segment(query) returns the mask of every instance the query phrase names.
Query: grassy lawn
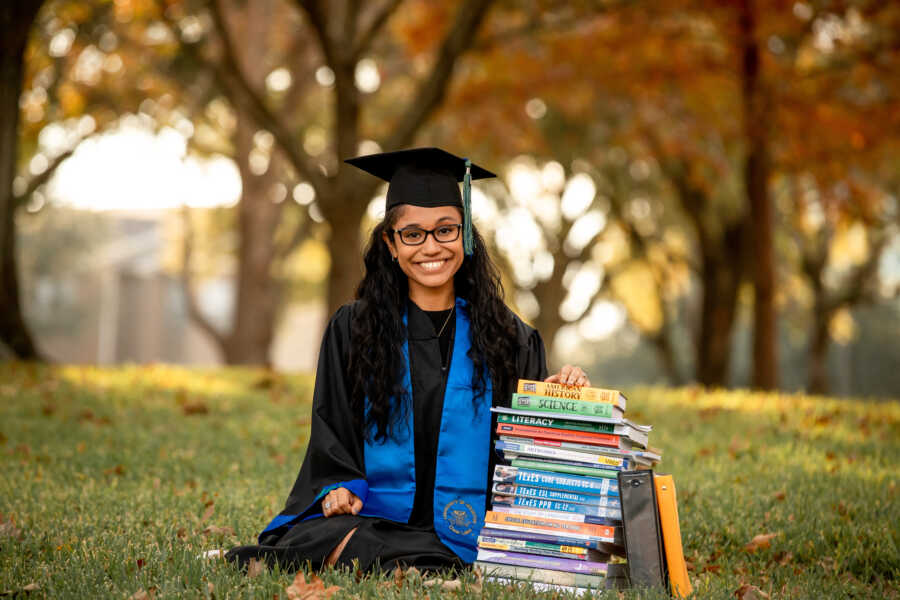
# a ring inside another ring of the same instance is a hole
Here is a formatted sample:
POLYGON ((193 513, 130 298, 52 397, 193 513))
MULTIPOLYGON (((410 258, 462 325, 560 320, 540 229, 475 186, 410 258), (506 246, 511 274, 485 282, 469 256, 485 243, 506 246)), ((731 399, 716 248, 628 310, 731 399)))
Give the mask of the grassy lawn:
MULTIPOLYGON (((312 378, 236 369, 199 371, 160 366, 108 369, 0 364, 0 594, 38 584, 28 597, 71 598, 146 597, 284 598, 294 575, 272 571, 248 578, 220 561, 198 561, 200 551, 248 543, 280 508, 296 475, 308 437, 312 378)), ((687 559, 698 598, 733 598, 742 584, 753 585, 772 598, 889 598, 900 596, 900 403, 739 392, 705 392, 691 389, 629 389, 629 414, 634 421, 654 424, 651 443, 666 450, 659 471, 674 473, 687 559), (758 534, 774 534, 768 545, 750 552, 745 546, 758 534)), ((482 591, 446 591, 424 587, 414 575, 399 583, 384 577, 358 578, 347 572, 324 572, 324 584, 341 586, 338 597, 482 596, 490 598, 554 597, 507 586, 485 584, 482 591)))

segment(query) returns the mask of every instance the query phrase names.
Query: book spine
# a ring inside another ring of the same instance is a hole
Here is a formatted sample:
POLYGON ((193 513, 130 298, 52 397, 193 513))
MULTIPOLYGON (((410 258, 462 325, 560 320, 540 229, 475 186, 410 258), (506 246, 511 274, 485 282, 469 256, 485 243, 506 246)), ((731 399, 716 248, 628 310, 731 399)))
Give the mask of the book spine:
MULTIPOLYGON (((608 424, 619 425, 626 422, 622 415, 616 415, 610 418, 588 415, 579 415, 569 414, 564 415, 566 419, 579 421, 596 424, 608 424)), ((490 411, 497 413, 510 414, 510 413, 543 418, 559 418, 561 414, 542 411, 518 409, 514 408, 492 407, 490 411)))
POLYGON ((525 410, 568 415, 581 415, 605 418, 614 418, 614 405, 607 403, 601 403, 579 400, 564 399, 545 396, 532 396, 524 394, 514 394, 511 403, 511 408, 519 410, 525 410))
POLYGON ((618 481, 607 478, 598 478, 589 476, 567 475, 540 469, 535 470, 504 465, 496 465, 494 472, 494 481, 521 484, 533 487, 548 488, 585 494, 618 496, 618 481))
POLYGON ((502 537, 495 537, 480 535, 477 539, 477 544, 479 548, 536 554, 544 556, 554 556, 576 560, 587 560, 589 550, 583 547, 548 543, 502 537))
POLYGON ((534 460, 515 457, 511 458, 512 466, 527 469, 552 471, 561 473, 565 473, 590 477, 602 477, 612 479, 617 479, 617 472, 614 470, 603 469, 586 466, 575 465, 549 461, 534 460))
POLYGON ((604 576, 575 573, 569 573, 551 570, 500 564, 481 561, 476 561, 475 565, 489 577, 507 577, 512 579, 567 586, 583 587, 598 590, 603 589, 605 578, 604 576))
POLYGON ((549 532, 532 531, 516 527, 506 527, 502 528, 489 524, 481 530, 481 535, 501 538, 539 542, 550 544, 560 544, 569 547, 578 547, 593 551, 600 552, 605 542, 591 540, 585 536, 579 537, 567 536, 549 532))
POLYGON ((548 500, 498 494, 494 494, 492 500, 495 504, 499 504, 529 508, 541 510, 556 511, 603 518, 621 520, 621 510, 617 508, 600 506, 595 506, 548 500))
POLYGON ((528 517, 563 520, 579 523, 608 526, 612 527, 621 525, 621 518, 602 517, 561 511, 536 509, 532 508, 517 506, 512 506, 496 503, 492 505, 492 510, 500 513, 521 515, 528 517))
POLYGON ((594 445, 610 446, 618 448, 620 444, 620 436, 611 434, 578 431, 521 425, 509 424, 500 422, 497 427, 497 435, 507 435, 538 438, 546 440, 556 440, 560 442, 573 442, 594 445))
POLYGON ((502 435, 500 440, 496 443, 497 449, 519 454, 531 455, 545 458, 558 459, 601 466, 607 468, 627 470, 629 466, 628 458, 619 456, 610 456, 598 453, 585 452, 558 446, 536 444, 532 438, 511 438, 502 435))
POLYGON ((519 380, 517 387, 517 393, 539 396, 595 402, 602 402, 616 405, 625 410, 624 396, 617 390, 588 387, 583 387, 554 383, 526 380, 519 380))
POLYGON ((555 532, 579 538, 583 537, 594 538, 600 541, 612 541, 614 537, 614 527, 545 517, 536 517, 500 512, 491 510, 485 513, 485 524, 491 523, 491 526, 528 528, 534 530, 545 532, 555 532))
POLYGON ((539 427, 593 433, 622 435, 626 428, 610 423, 596 423, 544 417, 536 417, 527 415, 515 414, 498 414, 498 423, 539 427))
POLYGON ((546 458, 563 460, 615 469, 628 469, 628 460, 624 458, 607 456, 558 448, 550 446, 542 446, 526 443, 511 442, 500 440, 495 444, 497 450, 506 451, 517 454, 522 454, 546 458))
POLYGON ((485 549, 478 551, 477 560, 487 562, 560 571, 593 575, 605 575, 607 568, 606 563, 598 563, 591 561, 580 561, 564 558, 558 558, 525 554, 521 553, 495 550, 485 549))
POLYGON ((530 486, 517 485, 513 483, 494 482, 492 489, 493 493, 556 501, 597 506, 606 506, 620 509, 620 503, 618 498, 607 496, 597 496, 530 486))

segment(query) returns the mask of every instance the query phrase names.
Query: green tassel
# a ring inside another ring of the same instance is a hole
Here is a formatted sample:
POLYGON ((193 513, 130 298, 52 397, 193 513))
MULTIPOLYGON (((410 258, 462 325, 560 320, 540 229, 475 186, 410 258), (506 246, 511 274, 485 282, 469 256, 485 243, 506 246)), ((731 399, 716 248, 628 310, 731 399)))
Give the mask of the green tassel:
POLYGON ((463 238, 464 252, 465 256, 472 256, 474 252, 474 241, 472 221, 471 198, 471 161, 465 158, 465 165, 466 169, 463 184, 463 238))

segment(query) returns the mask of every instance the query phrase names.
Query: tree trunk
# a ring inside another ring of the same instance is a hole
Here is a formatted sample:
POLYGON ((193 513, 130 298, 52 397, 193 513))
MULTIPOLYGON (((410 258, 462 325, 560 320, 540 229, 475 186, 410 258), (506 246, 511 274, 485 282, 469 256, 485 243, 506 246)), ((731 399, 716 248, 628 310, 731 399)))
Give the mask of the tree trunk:
POLYGON ((678 368, 677 362, 669 331, 668 324, 664 323, 659 332, 650 339, 655 349, 662 368, 668 380, 670 385, 681 386, 684 382, 678 368))
POLYGON ((742 274, 743 234, 744 224, 728 225, 719 243, 712 247, 708 235, 701 235, 701 277, 703 286, 700 323, 696 344, 696 377, 698 382, 708 387, 723 387, 727 385, 731 350, 731 339, 739 286, 742 274))
POLYGON ((829 329, 830 312, 824 309, 817 297, 813 317, 813 324, 808 353, 808 393, 824 395, 829 393, 829 386, 827 366, 827 358, 830 340, 829 329))
POLYGON ((274 202, 270 194, 275 181, 273 165, 263 175, 255 175, 250 171, 247 159, 252 148, 255 129, 249 119, 239 113, 236 137, 236 147, 243 188, 238 208, 239 253, 232 332, 225 339, 223 353, 228 364, 270 364, 269 351, 273 339, 280 294, 277 281, 272 271, 275 254, 275 235, 283 204, 274 202))
POLYGON ((0 3, 0 116, 0 203, 0 341, 5 345, 19 358, 34 360, 41 358, 23 318, 21 309, 16 246, 15 214, 17 208, 12 186, 16 171, 18 143, 19 98, 23 87, 24 57, 30 28, 43 2, 39 0, 18 0, 0 3))
POLYGON ((756 14, 753 0, 742 0, 739 4, 739 19, 742 63, 741 70, 743 105, 744 133, 747 146, 744 169, 744 180, 752 224, 751 243, 753 260, 754 302, 754 317, 752 385, 756 388, 770 390, 778 386, 776 317, 774 302, 775 286, 772 203, 768 193, 768 181, 770 166, 767 144, 769 114, 760 81, 760 51, 756 36, 756 14))
MULTIPOLYGON (((323 198, 321 206, 333 207, 326 215, 331 228, 327 246, 331 261, 327 287, 327 314, 331 315, 344 304, 354 299, 356 289, 364 272, 363 255, 363 241, 361 236, 360 225, 366 209, 366 203, 362 201, 355 201, 351 199, 323 198)), ((368 191, 368 186, 362 191, 368 191)))

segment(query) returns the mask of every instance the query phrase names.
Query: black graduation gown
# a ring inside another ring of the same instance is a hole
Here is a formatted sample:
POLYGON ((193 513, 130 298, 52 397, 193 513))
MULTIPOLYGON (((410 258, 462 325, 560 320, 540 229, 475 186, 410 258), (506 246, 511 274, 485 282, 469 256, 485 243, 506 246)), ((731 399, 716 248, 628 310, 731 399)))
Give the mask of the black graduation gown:
MULTIPOLYGON (((443 365, 450 362, 441 353, 452 352, 455 317, 451 319, 441 340, 436 335, 448 312, 429 314, 409 301, 408 331, 414 426, 416 490, 413 509, 407 524, 378 518, 349 515, 304 520, 266 532, 261 536, 259 545, 237 547, 228 552, 226 558, 244 565, 252 558, 262 559, 271 565, 277 562, 284 568, 297 568, 308 562, 315 569, 321 568, 325 559, 351 529, 357 529, 342 552, 338 565, 350 565, 355 558, 361 569, 368 570, 378 565, 385 571, 401 565, 430 569, 462 566, 460 559, 440 541, 433 528, 433 498, 436 455, 446 377, 443 365)), ((314 391, 310 441, 299 474, 287 500, 283 514, 302 514, 311 506, 322 489, 334 483, 365 478, 363 431, 351 418, 350 385, 347 371, 353 304, 348 304, 338 310, 327 325, 320 351, 314 391)), ((517 369, 519 378, 543 380, 547 375, 545 348, 538 332, 515 317, 517 344, 517 369)), ((509 405, 513 381, 500 386, 494 381, 494 406, 509 405)), ((484 451, 489 453, 491 473, 497 458, 486 439, 484 451)), ((490 485, 490 474, 485 472, 485 490, 490 485)))

